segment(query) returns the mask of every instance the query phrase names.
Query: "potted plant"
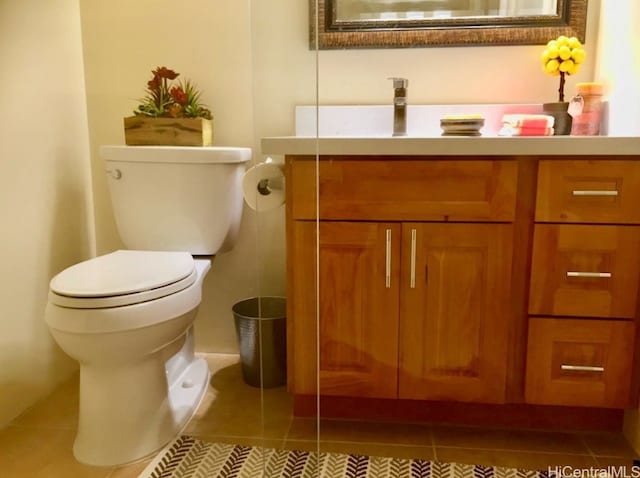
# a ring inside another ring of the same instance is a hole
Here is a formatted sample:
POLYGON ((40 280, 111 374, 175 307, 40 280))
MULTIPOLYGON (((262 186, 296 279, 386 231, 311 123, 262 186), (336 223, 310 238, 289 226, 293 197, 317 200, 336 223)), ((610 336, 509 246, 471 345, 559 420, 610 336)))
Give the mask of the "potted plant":
POLYGON ((568 113, 568 102, 565 102, 564 89, 567 75, 575 75, 586 58, 586 54, 580 41, 575 37, 569 37, 562 35, 556 39, 549 41, 541 55, 544 72, 551 75, 560 77, 558 93, 558 102, 543 104, 543 111, 547 114, 554 116, 555 120, 554 130, 556 135, 566 135, 570 134, 571 128, 571 117, 568 113))
POLYGON ((180 74, 163 66, 152 70, 153 78, 147 82, 146 95, 140 101, 132 116, 124 118, 125 141, 126 145, 168 145, 191 146, 210 146, 212 142, 212 117, 211 112, 200 100, 200 93, 192 82, 187 79, 173 83, 180 74))

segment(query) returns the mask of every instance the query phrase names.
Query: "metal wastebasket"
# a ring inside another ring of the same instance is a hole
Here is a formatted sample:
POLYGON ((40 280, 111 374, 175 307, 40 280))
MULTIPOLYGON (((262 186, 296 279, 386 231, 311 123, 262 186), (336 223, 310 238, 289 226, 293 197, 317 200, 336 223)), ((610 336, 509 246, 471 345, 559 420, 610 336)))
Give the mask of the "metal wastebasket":
POLYGON ((262 387, 268 388, 286 385, 286 299, 282 297, 268 297, 254 297, 240 301, 232 307, 236 331, 239 343, 242 373, 245 383, 255 387, 261 387, 261 367, 262 369, 262 387))

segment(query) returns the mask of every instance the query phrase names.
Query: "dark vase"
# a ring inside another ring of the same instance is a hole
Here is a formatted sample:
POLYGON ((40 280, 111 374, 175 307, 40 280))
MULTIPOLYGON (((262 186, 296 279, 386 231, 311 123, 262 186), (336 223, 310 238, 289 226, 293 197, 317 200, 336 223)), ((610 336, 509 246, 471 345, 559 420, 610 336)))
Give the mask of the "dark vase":
POLYGON ((572 123, 572 117, 567 113, 569 102, 556 102, 552 103, 543 103, 543 112, 554 117, 555 121, 554 128, 554 135, 568 135, 571 133, 572 123))

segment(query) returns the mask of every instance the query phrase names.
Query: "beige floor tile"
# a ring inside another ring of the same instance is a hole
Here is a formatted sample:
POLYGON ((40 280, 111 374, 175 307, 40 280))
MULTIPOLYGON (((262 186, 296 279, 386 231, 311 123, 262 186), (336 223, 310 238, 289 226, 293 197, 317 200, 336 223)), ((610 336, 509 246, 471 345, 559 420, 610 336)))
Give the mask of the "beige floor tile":
POLYGON ((0 462, 2 466, 2 476, 18 478, 106 478, 110 473, 113 467, 95 467, 79 464, 72 455, 72 447, 75 436, 75 431, 58 428, 40 428, 15 426, 10 426, 0 432, 0 462))
POLYGON ((225 436, 213 435, 200 435, 196 437, 200 440, 212 443, 221 443, 248 446, 277 449, 282 449, 284 446, 284 439, 273 439, 258 437, 225 436))
MULTIPOLYGON (((631 466, 631 458, 636 456, 620 434, 580 434, 532 431, 494 430, 470 427, 453 427, 343 420, 321 420, 321 451, 422 459, 546 470, 548 466, 588 467, 593 466, 631 466)), ((316 450, 316 420, 291 417, 292 399, 284 387, 261 390, 243 383, 238 355, 202 354, 210 365, 212 376, 206 396, 185 432, 207 441, 276 448, 316 450)), ((58 388, 52 395, 17 418, 10 427, 0 431, 0 453, 1 475, 19 478, 136 478, 150 460, 123 467, 103 468, 80 465, 71 455, 77 420, 78 398, 78 376, 58 388)))
POLYGON ((582 436, 588 448, 594 455, 601 456, 633 458, 637 458, 638 456, 621 433, 583 433, 582 436))
MULTIPOLYGON (((432 446, 415 446, 365 443, 343 442, 321 442, 319 449, 322 452, 352 454, 410 459, 434 460, 434 451, 432 446)), ((284 446, 287 449, 293 450, 316 451, 319 450, 315 441, 308 441, 286 440, 284 446)))
POLYGON ((280 418, 271 420, 267 417, 263 422, 258 414, 254 413, 246 414, 239 413, 236 415, 231 415, 223 417, 219 420, 203 420, 190 423, 185 430, 184 434, 189 434, 195 436, 227 436, 278 439, 285 439, 290 423, 290 419, 284 419, 280 418))
POLYGON ((79 374, 75 374, 72 378, 55 389, 53 393, 30 408, 13 421, 12 425, 21 426, 54 427, 76 430, 78 421, 79 395, 79 374))
POLYGON ((435 446, 490 449, 520 450, 574 454, 590 454, 580 435, 571 433, 517 430, 488 429, 477 427, 452 427, 435 426, 433 432, 435 446))
MULTIPOLYGON (((331 442, 355 442, 425 446, 432 446, 431 428, 427 425, 361 421, 351 420, 322 420, 320 426, 320 440, 331 442)), ((293 418, 287 440, 316 440, 317 436, 316 419, 293 418)))
POLYGON ((152 459, 150 458, 139 462, 125 466, 117 467, 109 474, 107 478, 137 478, 141 472, 145 469, 152 459))
POLYGON ((203 354, 212 371, 210 385, 205 396, 194 417, 184 432, 196 436, 225 436, 246 437, 254 439, 264 438, 275 439, 284 439, 289 427, 292 411, 292 399, 284 387, 280 387, 261 390, 243 383, 238 355, 203 354))
POLYGON ((436 447, 435 451, 437 460, 443 462, 449 462, 507 467, 546 471, 549 466, 589 467, 597 465, 595 459, 587 455, 579 455, 538 453, 519 451, 484 449, 446 448, 436 447))

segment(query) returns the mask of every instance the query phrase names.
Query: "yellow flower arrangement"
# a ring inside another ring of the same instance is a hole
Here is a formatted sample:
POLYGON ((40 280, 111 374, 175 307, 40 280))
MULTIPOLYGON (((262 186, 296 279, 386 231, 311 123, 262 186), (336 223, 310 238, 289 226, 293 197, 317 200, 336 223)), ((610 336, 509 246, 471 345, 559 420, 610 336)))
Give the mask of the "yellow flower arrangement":
POLYGON ((541 55, 544 72, 555 76, 560 76, 559 97, 559 102, 564 102, 564 97, 565 75, 575 75, 579 70, 586 57, 586 53, 580 41, 575 37, 569 37, 562 35, 556 39, 549 41, 541 55))

